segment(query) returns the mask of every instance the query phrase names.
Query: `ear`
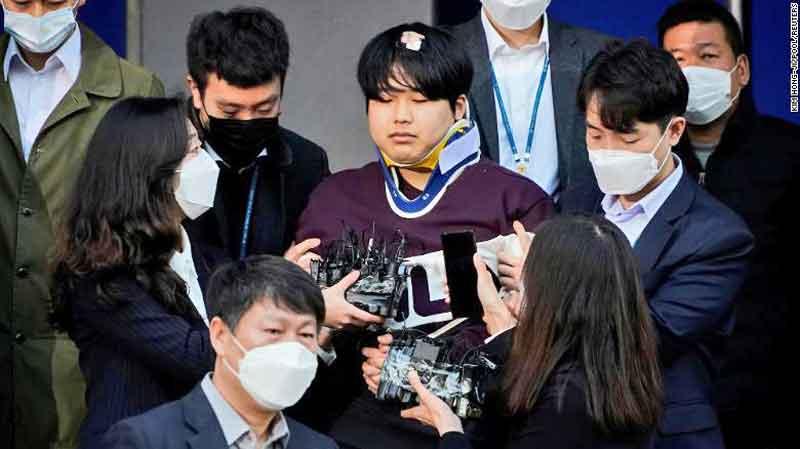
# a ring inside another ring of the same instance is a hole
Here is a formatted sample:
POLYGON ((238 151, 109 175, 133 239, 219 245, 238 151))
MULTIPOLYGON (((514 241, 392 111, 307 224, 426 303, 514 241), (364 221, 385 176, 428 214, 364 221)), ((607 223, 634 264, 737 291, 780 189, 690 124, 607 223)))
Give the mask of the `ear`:
POLYGON ((749 84, 751 74, 750 71, 750 64, 748 56, 745 54, 741 54, 737 59, 738 64, 735 73, 738 78, 741 88, 743 88, 749 84))
POLYGON ((465 117, 468 105, 468 100, 466 95, 462 94, 456 100, 454 110, 455 120, 459 120, 465 117))
POLYGON ((192 102, 194 107, 199 110, 204 110, 203 106, 203 102, 202 95, 197 84, 191 75, 187 75, 186 78, 187 87, 192 95, 192 102))
POLYGON ((687 123, 684 117, 676 116, 678 117, 673 118, 672 122, 669 126, 667 133, 668 134, 667 139, 669 141, 669 145, 673 147, 678 144, 686 128, 687 123))
POLYGON ((225 357, 225 348, 229 346, 230 333, 227 326, 219 316, 214 316, 209 323, 209 340, 218 357, 225 357))

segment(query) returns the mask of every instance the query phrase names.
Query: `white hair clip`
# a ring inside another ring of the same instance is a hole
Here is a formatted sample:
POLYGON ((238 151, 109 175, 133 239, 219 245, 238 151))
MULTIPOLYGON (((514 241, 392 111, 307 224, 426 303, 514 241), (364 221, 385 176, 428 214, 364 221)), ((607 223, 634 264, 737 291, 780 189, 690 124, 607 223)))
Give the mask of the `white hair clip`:
POLYGON ((426 36, 413 31, 406 31, 401 34, 400 41, 406 49, 414 51, 420 51, 422 43, 426 36))

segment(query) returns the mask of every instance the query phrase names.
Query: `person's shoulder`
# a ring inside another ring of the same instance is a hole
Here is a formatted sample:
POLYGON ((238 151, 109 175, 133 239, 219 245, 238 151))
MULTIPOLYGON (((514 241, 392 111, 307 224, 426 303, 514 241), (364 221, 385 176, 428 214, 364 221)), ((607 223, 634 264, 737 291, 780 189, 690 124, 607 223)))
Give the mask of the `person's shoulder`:
MULTIPOLYGON (((493 186, 503 189, 510 188, 514 189, 521 188, 532 188, 546 195, 542 189, 532 180, 516 172, 504 167, 493 161, 487 158, 481 158, 477 163, 467 168, 468 172, 472 175, 479 175, 483 180, 497 182, 493 186)), ((486 187, 492 187, 491 183, 486 187)))
POLYGON ((155 85, 161 85, 161 82, 155 74, 155 73, 139 65, 134 64, 123 58, 119 58, 121 73, 126 86, 138 86, 137 90, 142 92, 144 95, 150 93, 155 85))
POLYGON ((550 38, 552 39, 561 36, 571 37, 575 39, 577 46, 583 49, 588 53, 590 57, 599 51, 610 41, 614 40, 615 37, 588 28, 577 26, 567 23, 561 21, 548 15, 550 38))
POLYGON ((444 26, 441 28, 447 31, 459 40, 473 38, 477 30, 482 30, 481 16, 479 12, 469 19, 463 22, 457 24, 444 26))
POLYGON ((588 42, 593 42, 601 45, 610 40, 616 39, 615 37, 589 28, 579 26, 564 22, 558 19, 548 15, 549 24, 551 32, 555 31, 559 32, 568 33, 574 36, 581 41, 588 42))
POLYGON ((325 151, 321 146, 293 131, 281 126, 280 131, 282 140, 292 149, 292 155, 295 161, 319 161, 323 160, 327 161, 327 156, 325 151))
POLYGON ((742 229, 746 230, 747 226, 742 218, 730 208, 704 189, 690 180, 692 185, 695 190, 695 200, 688 212, 688 214, 696 216, 699 222, 711 227, 723 226, 730 229, 742 229))
POLYGON ((786 145, 786 147, 778 148, 774 148, 774 150, 783 151, 793 151, 796 153, 800 152, 800 147, 796 144, 800 138, 800 126, 780 118, 768 115, 758 115, 758 127, 759 137, 766 137, 770 139, 777 139, 786 145))
POLYGON ((181 433, 177 430, 182 427, 184 422, 182 400, 178 400, 161 405, 142 414, 127 418, 113 425, 105 434, 103 438, 103 447, 112 448, 132 448, 153 449, 178 447, 172 443, 181 433))
POLYGON ((572 214, 592 214, 597 213, 600 202, 604 196, 597 185, 596 181, 586 181, 572 184, 568 186, 560 192, 557 208, 561 213, 572 214))
POLYGON ((530 179, 518 173, 501 166, 495 162, 486 158, 482 158, 479 162, 467 168, 465 174, 469 177, 467 182, 473 182, 487 192, 508 198, 519 198, 522 203, 537 203, 543 200, 550 200, 549 196, 540 186, 530 179), (478 179, 469 179, 474 177, 478 179))
POLYGON ((128 96, 138 95, 147 96, 155 93, 163 95, 163 84, 152 71, 131 62, 121 57, 97 35, 86 26, 81 26, 80 31, 82 38, 82 55, 89 60, 89 64, 98 64, 97 69, 112 73, 112 66, 117 66, 122 81, 123 95, 128 96))
POLYGON ((359 168, 355 168, 342 170, 331 175, 321 182, 314 193, 315 195, 322 194, 353 192, 359 192, 367 190, 372 191, 376 188, 382 188, 382 185, 366 189, 364 188, 378 181, 383 182, 380 165, 376 162, 371 162, 359 168))
POLYGON ((745 221, 735 212, 704 189, 699 186, 692 180, 687 179, 695 193, 695 198, 685 214, 682 229, 682 233, 689 235, 698 240, 698 248, 713 248, 718 246, 743 245, 752 243, 753 237, 745 221))
POLYGON ((142 284, 138 281, 135 273, 128 267, 115 267, 111 268, 100 269, 93 272, 81 275, 71 275, 72 294, 83 299, 97 298, 104 294, 107 294, 109 289, 113 290, 115 296, 126 298, 146 292, 142 284))
POLYGON ((288 449, 338 449, 337 445, 333 439, 316 431, 305 425, 288 417, 284 416, 287 421, 289 429, 289 440, 288 449))

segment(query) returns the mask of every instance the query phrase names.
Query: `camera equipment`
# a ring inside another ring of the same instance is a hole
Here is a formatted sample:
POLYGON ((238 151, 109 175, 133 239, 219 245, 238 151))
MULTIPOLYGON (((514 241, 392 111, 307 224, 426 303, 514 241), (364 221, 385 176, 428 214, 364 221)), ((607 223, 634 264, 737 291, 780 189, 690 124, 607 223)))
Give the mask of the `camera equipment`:
POLYGON ((320 287, 329 287, 334 285, 351 272, 355 270, 360 272, 360 278, 347 291, 345 295, 347 301, 359 308, 372 314, 388 318, 396 318, 399 304, 405 290, 405 281, 411 269, 403 264, 406 242, 404 235, 398 230, 391 241, 376 238, 374 223, 370 235, 366 236, 364 231, 360 234, 349 228, 344 229, 342 238, 331 243, 324 252, 323 259, 311 262, 311 275, 320 287))
POLYGON ((407 403, 416 402, 417 396, 407 380, 407 373, 412 367, 417 372, 423 385, 448 404, 460 418, 477 418, 481 416, 485 398, 486 379, 498 367, 478 348, 471 349, 459 360, 451 361, 452 339, 435 339, 403 332, 395 337, 381 371, 380 381, 376 397, 380 400, 407 403))

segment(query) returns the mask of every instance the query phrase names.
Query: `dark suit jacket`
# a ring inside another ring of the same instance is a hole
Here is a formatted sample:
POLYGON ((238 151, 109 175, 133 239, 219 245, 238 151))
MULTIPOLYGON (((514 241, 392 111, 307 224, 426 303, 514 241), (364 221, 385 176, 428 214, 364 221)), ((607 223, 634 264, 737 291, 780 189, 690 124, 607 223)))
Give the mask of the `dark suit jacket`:
MULTIPOLYGON (((66 299, 69 304, 71 319, 69 334, 78 347, 80 368, 87 381, 86 397, 88 413, 81 427, 80 436, 82 449, 97 447, 99 437, 113 424, 125 418, 139 414, 185 395, 212 368, 215 355, 209 341, 208 327, 197 313, 181 316, 171 313, 138 283, 130 272, 118 269, 99 272, 79 281, 66 299), (110 281, 121 293, 121 300, 114 305, 100 304, 97 289, 101 282, 107 286, 110 281)), ((195 261, 199 279, 204 283, 207 276, 202 264, 195 261)))
MULTIPOLYGON (((665 412, 659 427, 660 435, 668 437, 680 434, 690 436, 694 433, 716 428, 718 424, 713 406, 712 387, 724 339, 731 334, 734 322, 734 299, 745 277, 753 239, 744 222, 733 212, 702 190, 685 171, 677 186, 640 236, 633 249, 638 259, 643 285, 660 338, 659 348, 665 384, 665 412)), ((603 196, 596 185, 579 187, 566 191, 562 197, 562 210, 567 212, 603 213, 600 204, 603 196)), ((703 446, 712 449, 718 447, 714 442, 703 446)))
MULTIPOLYGON (((306 206, 311 191, 330 173, 326 154, 321 147, 289 130, 281 128, 281 141, 283 145, 277 148, 270 148, 268 156, 257 161, 260 166, 247 254, 263 254, 282 255, 290 245, 295 233, 299 216, 306 206)), ((230 206, 225 204, 225 193, 218 187, 214 207, 195 220, 184 220, 184 226, 192 241, 232 258, 238 258, 240 241, 230 241, 230 206)))
MULTIPOLYGON (((190 393, 181 399, 164 405, 149 412, 120 422, 111 428, 104 438, 101 447, 107 449, 228 449, 223 432, 209 403, 199 383, 190 393)), ((286 416, 290 437, 287 449, 336 449, 337 445, 329 438, 312 430, 286 416)))
MULTIPOLYGON (((559 179, 561 191, 572 184, 595 181, 589 162, 585 144, 585 115, 579 111, 576 98, 582 74, 594 56, 610 37, 593 31, 564 24, 548 16, 551 68, 551 76, 558 147, 559 179)), ((467 22, 453 27, 450 31, 463 45, 472 60, 475 72, 469 96, 471 115, 479 125, 483 153, 495 161, 499 160, 496 105, 491 82, 489 52, 480 14, 467 22)))

